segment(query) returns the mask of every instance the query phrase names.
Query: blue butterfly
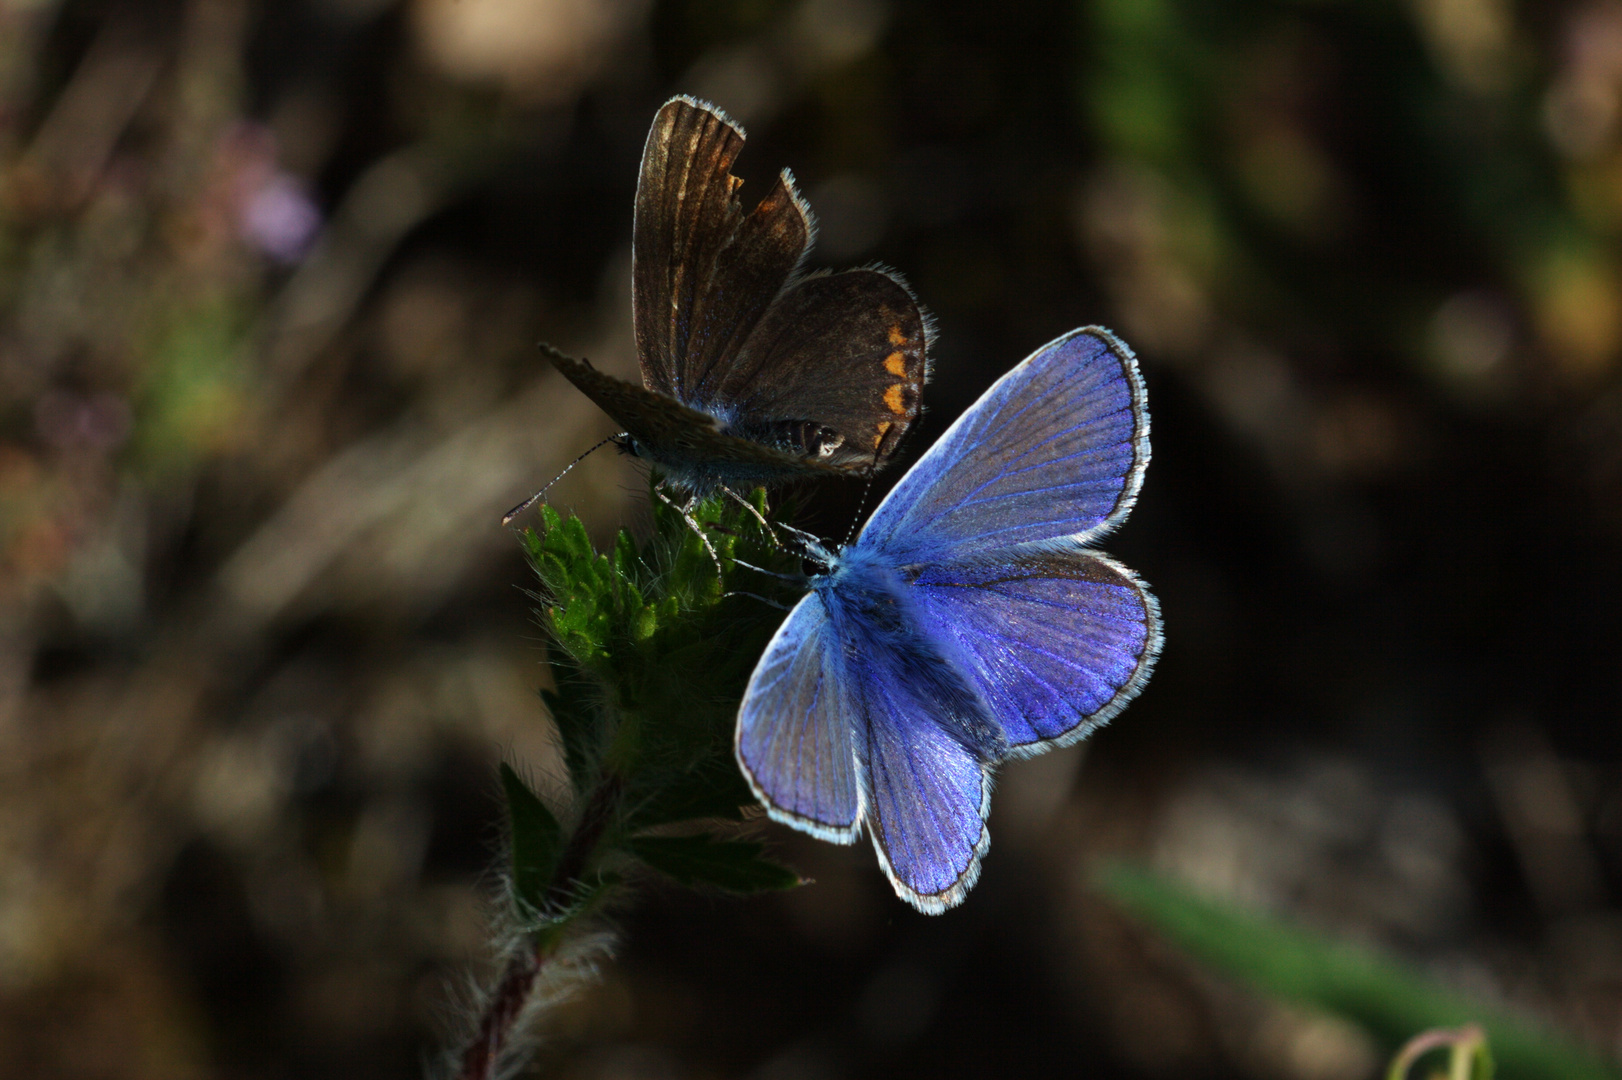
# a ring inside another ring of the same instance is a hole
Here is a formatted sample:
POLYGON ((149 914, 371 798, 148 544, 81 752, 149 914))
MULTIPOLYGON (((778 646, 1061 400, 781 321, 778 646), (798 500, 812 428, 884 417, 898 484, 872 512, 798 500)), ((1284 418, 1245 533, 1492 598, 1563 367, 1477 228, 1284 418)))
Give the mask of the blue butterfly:
POLYGON ((1033 755, 1080 740, 1120 711, 1146 682, 1162 641, 1158 603, 1132 572, 1088 546, 1118 525, 1133 506, 1150 456, 1145 389, 1132 352, 1107 330, 1090 326, 1043 346, 1002 378, 963 414, 881 502, 855 543, 835 551, 811 541, 807 554, 824 567, 773 638, 752 676, 740 708, 735 754, 769 816, 825 840, 850 845, 865 828, 898 895, 925 913, 939 913, 961 902, 976 880, 989 842, 987 819, 994 766, 1009 758, 1033 755))

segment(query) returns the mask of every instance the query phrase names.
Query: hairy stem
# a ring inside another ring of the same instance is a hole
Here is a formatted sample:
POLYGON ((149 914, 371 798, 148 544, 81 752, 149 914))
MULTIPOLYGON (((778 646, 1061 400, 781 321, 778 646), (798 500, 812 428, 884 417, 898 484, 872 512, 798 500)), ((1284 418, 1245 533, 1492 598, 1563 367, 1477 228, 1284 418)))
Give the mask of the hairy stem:
MULTIPOLYGON (((523 946, 514 952, 481 1015, 475 1037, 463 1051, 455 1080, 492 1080, 504 1051, 510 1044, 547 961, 560 945, 563 937, 544 928, 530 935, 523 946)), ((624 785, 617 772, 606 772, 585 805, 582 815, 559 859, 555 873, 543 899, 542 910, 549 913, 565 910, 575 898, 575 887, 591 861, 608 825, 615 819, 624 785)))

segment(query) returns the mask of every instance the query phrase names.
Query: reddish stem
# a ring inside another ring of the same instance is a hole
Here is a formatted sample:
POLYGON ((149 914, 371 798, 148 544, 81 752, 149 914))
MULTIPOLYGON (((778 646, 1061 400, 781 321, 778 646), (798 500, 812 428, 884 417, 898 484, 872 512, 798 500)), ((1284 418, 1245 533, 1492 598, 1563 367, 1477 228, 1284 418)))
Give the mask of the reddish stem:
MULTIPOLYGON (((510 959, 481 1016, 476 1035, 463 1052, 455 1080, 491 1080, 529 1000, 557 939, 553 935, 533 936, 510 959)), ((544 911, 559 910, 572 901, 574 888, 616 812, 623 785, 616 774, 606 774, 586 804, 582 816, 561 856, 540 907, 544 911)))

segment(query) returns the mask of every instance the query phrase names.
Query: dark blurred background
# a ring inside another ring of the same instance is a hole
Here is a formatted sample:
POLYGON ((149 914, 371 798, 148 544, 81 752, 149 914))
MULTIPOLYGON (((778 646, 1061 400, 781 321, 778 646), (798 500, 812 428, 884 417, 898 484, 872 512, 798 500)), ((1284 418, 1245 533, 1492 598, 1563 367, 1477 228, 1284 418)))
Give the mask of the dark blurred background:
MULTIPOLYGON (((456 1013, 457 985, 486 966, 502 757, 557 781, 527 569, 498 515, 611 427, 537 356, 542 337, 632 376, 628 273, 632 197, 646 125, 671 93, 713 99, 747 126, 746 196, 789 165, 822 221, 817 266, 881 261, 907 274, 941 328, 918 452, 996 376, 1057 333, 1094 321, 1115 328, 1143 357, 1154 415, 1154 459, 1140 506, 1108 547, 1154 585, 1166 611, 1166 652, 1142 699, 1088 744, 1004 770, 983 880, 959 911, 928 919, 895 900, 867 848, 836 849, 775 828, 766 835, 816 885, 744 903, 654 887, 616 918, 622 945, 600 981, 551 1017, 538 1067, 568 1078, 983 1076, 1190 1076, 1360 1080, 1380 1070, 1378 1047, 1349 1023, 1266 1000, 1193 966, 1092 894, 1087 873, 1100 856, 1132 856, 1207 892, 1400 957, 1455 987, 1530 1014, 1614 1059, 1622 1050, 1622 9, 1618 0, 1145 0, 944 6, 913 0, 0 0, 0 1077, 131 1078, 415 1076, 456 1013)), ((633 463, 603 452, 553 490, 603 537, 645 524, 645 489, 633 463)), ((841 536, 860 491, 807 491, 817 527, 841 536)))

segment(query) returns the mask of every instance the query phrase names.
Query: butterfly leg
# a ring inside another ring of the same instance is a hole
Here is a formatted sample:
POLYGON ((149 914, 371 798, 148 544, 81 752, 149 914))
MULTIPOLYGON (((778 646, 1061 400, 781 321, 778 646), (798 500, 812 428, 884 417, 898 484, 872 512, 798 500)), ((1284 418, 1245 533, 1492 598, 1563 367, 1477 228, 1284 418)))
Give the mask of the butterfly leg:
POLYGON ((780 611, 790 611, 790 606, 752 592, 734 590, 723 593, 723 598, 735 596, 747 597, 756 600, 780 611))
POLYGON ((779 573, 755 566, 742 560, 734 558, 734 564, 743 568, 755 571, 780 580, 792 582, 803 586, 807 583, 804 575, 785 574, 779 573))
POLYGON ((683 506, 679 506, 663 493, 662 485, 656 485, 653 490, 658 498, 681 516, 690 529, 698 536, 715 565, 718 579, 722 576, 721 562, 713 546, 704 531, 690 512, 697 498, 691 499, 683 506))
POLYGON ((782 547, 781 543, 769 522, 755 506, 741 495, 729 487, 723 485, 721 490, 751 514, 758 522, 775 547, 782 547))
POLYGON ((790 533, 797 539, 803 541, 819 541, 820 538, 813 534, 784 522, 778 522, 779 526, 786 531, 790 533))
POLYGON ((777 526, 789 533, 802 549, 800 554, 816 560, 826 562, 826 549, 820 538, 813 534, 784 522, 779 522, 777 526))

